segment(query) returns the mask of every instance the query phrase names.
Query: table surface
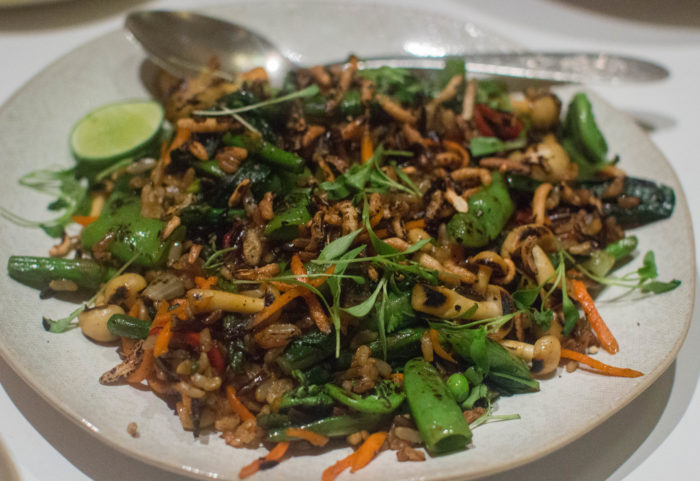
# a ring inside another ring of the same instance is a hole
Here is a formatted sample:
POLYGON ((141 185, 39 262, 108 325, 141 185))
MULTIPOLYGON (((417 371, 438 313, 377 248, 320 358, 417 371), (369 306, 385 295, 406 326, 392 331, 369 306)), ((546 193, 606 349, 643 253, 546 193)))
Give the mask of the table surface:
MULTIPOLYGON (((534 50, 602 50, 644 57, 668 66, 672 76, 660 83, 619 86, 594 86, 595 90, 616 107, 627 112, 648 127, 651 138, 673 165, 687 194, 697 238, 700 219, 700 171, 694 143, 698 139, 700 102, 697 92, 697 79, 700 73, 700 1, 677 0, 662 6, 656 0, 590 0, 584 3, 573 0, 485 0, 463 1, 431 0, 430 8, 466 19, 534 50)), ((700 471, 688 448, 700 445, 700 392, 697 387, 700 368, 700 327, 693 323, 676 361, 647 391, 595 430, 565 448, 522 468, 486 478, 490 481, 559 479, 595 481, 609 480, 698 479, 700 471)), ((67 419, 38 396, 0 358, 0 478, 26 480, 110 480, 114 479, 169 480, 186 479, 131 459, 101 443, 67 419)), ((135 0, 75 0, 30 7, 0 10, 0 104, 9 98, 19 87, 55 59, 95 37, 121 27, 126 11, 145 8, 197 8, 203 4, 194 0, 139 1, 135 0)), ((695 307, 692 320, 700 322, 700 308, 695 307)), ((402 1, 427 8, 422 1, 402 1)), ((21 2, 0 0, 0 5, 21 2)))

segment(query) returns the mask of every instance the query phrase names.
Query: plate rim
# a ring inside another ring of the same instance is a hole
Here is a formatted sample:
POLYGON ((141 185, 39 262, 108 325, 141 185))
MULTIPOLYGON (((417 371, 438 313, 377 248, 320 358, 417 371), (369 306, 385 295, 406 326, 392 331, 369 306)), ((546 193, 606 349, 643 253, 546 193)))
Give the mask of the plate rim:
MULTIPOLYGON (((595 99, 594 103, 603 104, 633 124, 637 132, 651 150, 663 160, 678 188, 673 187, 676 195, 676 205, 673 215, 677 216, 682 213, 685 221, 687 242, 690 249, 691 270, 693 274, 687 282, 690 294, 689 311, 681 334, 675 339, 672 347, 655 369, 644 375, 647 380, 625 394, 621 402, 586 424, 585 428, 579 429, 573 434, 564 435, 545 445, 537 452, 525 457, 498 464, 489 469, 483 469, 477 473, 465 474, 459 472, 439 473, 429 479, 437 481, 477 478, 511 470, 539 459, 560 449, 580 438, 605 422, 654 384, 675 360, 685 340, 692 321, 696 295, 696 266, 695 243, 689 205, 677 173, 673 166, 648 135, 629 114, 616 108, 607 100, 588 87, 581 85, 579 89, 595 99)), ((32 374, 5 348, 4 343, 0 342, 0 354, 17 375, 50 405, 66 417, 109 447, 137 460, 175 474, 191 476, 207 480, 220 477, 221 473, 200 471, 183 465, 178 466, 146 456, 137 446, 129 447, 102 434, 67 404, 55 399, 34 379, 32 374)), ((115 40, 125 34, 123 29, 114 29, 89 40, 68 51, 45 66, 9 95, 0 107, 0 116, 4 115, 11 105, 20 100, 26 90, 30 90, 36 82, 67 59, 79 54, 81 50, 90 50, 92 42, 115 40)), ((238 4, 254 5, 261 3, 274 4, 272 0, 245 0, 236 3, 191 9, 205 14, 234 8, 238 4)), ((485 34, 513 44, 513 48, 518 49, 517 45, 505 37, 459 16, 458 20, 474 25, 485 34)), ((442 10, 431 10, 412 4, 404 8, 417 12, 428 13, 436 17, 449 18, 442 10)), ((337 4, 366 5, 374 4, 366 0, 355 2, 344 0, 337 4)), ((322 0, 310 0, 303 3, 329 4, 333 2, 322 0)), ((398 8, 394 3, 384 3, 383 7, 398 8)))

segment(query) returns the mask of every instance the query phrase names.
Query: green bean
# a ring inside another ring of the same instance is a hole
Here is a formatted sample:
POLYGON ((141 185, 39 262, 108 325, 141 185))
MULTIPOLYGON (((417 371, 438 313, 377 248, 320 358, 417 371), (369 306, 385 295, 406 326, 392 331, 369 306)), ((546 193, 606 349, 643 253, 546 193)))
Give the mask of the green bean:
POLYGON ((493 241, 498 236, 513 212, 514 206, 509 194, 502 176, 497 172, 492 172, 492 184, 484 188, 479 192, 469 197, 468 204, 468 211, 455 214, 447 224, 448 234, 458 242, 466 247, 475 248, 484 246, 493 241))
MULTIPOLYGON (((390 414, 364 413, 354 413, 345 415, 328 417, 313 422, 298 426, 303 429, 309 431, 329 437, 337 437, 346 436, 364 430, 373 431, 388 424, 394 417, 390 414)), ((285 432, 287 428, 279 428, 268 431, 267 440, 272 442, 295 441, 300 439, 293 436, 288 436, 285 432)))
POLYGON ((590 102, 585 93, 577 93, 569 104, 563 130, 562 145, 569 154, 571 158, 579 167, 579 178, 590 178, 600 168, 608 163, 607 156, 608 147, 604 137, 598 127, 593 114, 590 102))
POLYGON ((13 279, 31 286, 39 288, 46 288, 52 280, 59 280, 63 279, 75 282, 78 286, 95 290, 104 282, 110 279, 115 273, 114 269, 105 267, 92 260, 84 259, 69 259, 45 257, 23 256, 11 256, 8 261, 8 273, 13 279))
POLYGON ((109 319, 107 323, 108 330, 113 334, 132 339, 144 339, 148 337, 151 325, 151 321, 142 320, 123 314, 114 314, 109 319))
POLYGON ((436 369, 429 363, 419 358, 407 362, 404 368, 404 387, 411 413, 421 436, 429 452, 438 454, 465 449, 471 439, 471 431, 460 408, 436 369))
POLYGON ((399 390, 397 385, 393 382, 384 380, 377 383, 373 392, 364 396, 349 392, 342 388, 333 384, 325 384, 325 390, 328 395, 337 401, 359 412, 370 413, 390 413, 398 409, 405 399, 405 394, 399 390))
POLYGON ((302 158, 295 154, 284 150, 266 141, 259 137, 249 134, 237 135, 233 136, 228 134, 224 136, 224 143, 227 145, 245 148, 251 154, 257 155, 266 162, 286 170, 298 173, 302 172, 304 167, 305 162, 302 158))

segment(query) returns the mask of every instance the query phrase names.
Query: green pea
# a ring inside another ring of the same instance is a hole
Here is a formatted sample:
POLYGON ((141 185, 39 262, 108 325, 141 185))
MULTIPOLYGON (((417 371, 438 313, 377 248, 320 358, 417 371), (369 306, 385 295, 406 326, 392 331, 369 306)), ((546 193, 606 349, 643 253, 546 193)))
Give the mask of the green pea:
POLYGON ((458 403, 462 403, 468 396, 469 392, 469 383, 466 377, 461 373, 454 373, 448 378, 447 382, 447 386, 450 391, 458 403))

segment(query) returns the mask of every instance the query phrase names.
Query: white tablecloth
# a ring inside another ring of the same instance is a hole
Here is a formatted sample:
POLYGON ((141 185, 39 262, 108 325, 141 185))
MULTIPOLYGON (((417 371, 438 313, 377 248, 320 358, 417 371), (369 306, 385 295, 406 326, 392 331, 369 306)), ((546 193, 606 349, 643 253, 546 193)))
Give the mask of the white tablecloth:
MULTIPOLYGON (((697 237, 700 220, 700 148, 700 101, 697 93, 700 74, 700 2, 684 0, 663 3, 653 0, 620 1, 590 0, 581 3, 573 0, 483 0, 456 2, 433 0, 429 4, 410 0, 417 5, 460 16, 534 50, 604 50, 644 57, 668 66, 672 76, 663 82, 636 85, 593 87, 611 103, 651 126, 650 136, 676 169, 688 197, 697 237)), ((675 363, 643 394, 601 426, 574 443, 532 464, 487 479, 492 481, 558 479, 578 481, 676 479, 681 480, 700 479, 695 451, 700 442, 700 395, 697 384, 700 367, 700 326, 693 325, 675 363)), ((0 479, 6 467, 16 470, 21 480, 168 480, 185 479, 131 459, 106 446, 62 416, 34 392, 0 358, 0 449, 4 443, 10 462, 0 455, 0 479)), ((0 10, 0 104, 55 58, 106 32, 120 28, 126 11, 138 8, 198 8, 200 1, 76 0, 27 8, 0 10)), ((700 309, 694 309, 694 324, 700 321, 700 309)))

